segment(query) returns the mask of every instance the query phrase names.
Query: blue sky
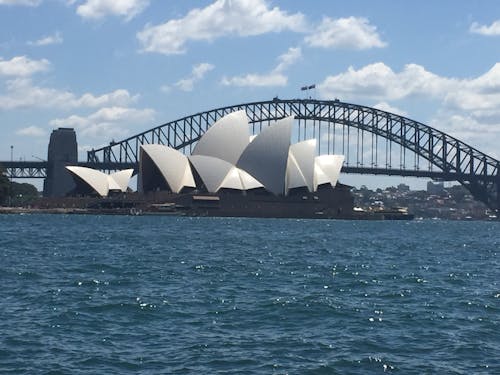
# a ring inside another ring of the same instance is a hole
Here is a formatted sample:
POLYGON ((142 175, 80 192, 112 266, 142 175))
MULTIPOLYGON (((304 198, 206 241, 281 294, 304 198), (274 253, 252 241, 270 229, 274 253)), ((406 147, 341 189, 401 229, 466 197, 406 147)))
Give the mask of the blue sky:
MULTIPOLYGON (((317 85, 315 96, 320 99, 339 98, 344 101, 371 106, 405 115, 451 134, 496 158, 500 155, 500 0, 467 1, 448 0, 432 1, 342 1, 324 0, 306 1, 262 0, 172 1, 148 0, 0 0, 0 160, 10 160, 10 145, 14 146, 14 159, 46 158, 48 138, 52 129, 63 126, 76 128, 82 160, 87 149, 100 146, 186 115, 222 106, 260 100, 301 97, 300 86, 313 83, 317 85)), ((358 185, 365 180, 361 177, 351 182, 358 185)))

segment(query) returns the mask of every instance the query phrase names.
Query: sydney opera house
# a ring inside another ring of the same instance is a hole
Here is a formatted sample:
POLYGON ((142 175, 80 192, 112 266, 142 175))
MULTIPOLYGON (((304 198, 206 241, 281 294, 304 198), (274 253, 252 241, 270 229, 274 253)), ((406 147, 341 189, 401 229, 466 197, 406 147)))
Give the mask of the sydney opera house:
POLYGON ((128 189, 128 185, 133 173, 133 169, 124 170, 111 174, 107 174, 90 168, 77 166, 67 166, 66 169, 71 173, 76 184, 77 190, 80 194, 87 194, 91 195, 96 194, 102 197, 106 197, 114 192, 126 192, 128 189))
MULTIPOLYGON (((191 215, 226 216, 288 217, 348 217, 352 211, 353 200, 348 186, 337 183, 344 158, 340 155, 316 155, 317 139, 312 139, 292 144, 293 117, 284 118, 265 128, 257 135, 252 136, 245 111, 236 111, 225 116, 213 124, 198 141, 191 154, 186 155, 175 149, 160 144, 143 144, 140 149, 138 179, 138 194, 150 203, 149 209, 159 211, 191 215)), ((75 191, 81 194, 92 194, 104 197, 126 191, 133 171, 125 170, 110 175, 88 168, 67 166, 77 186, 75 191)))

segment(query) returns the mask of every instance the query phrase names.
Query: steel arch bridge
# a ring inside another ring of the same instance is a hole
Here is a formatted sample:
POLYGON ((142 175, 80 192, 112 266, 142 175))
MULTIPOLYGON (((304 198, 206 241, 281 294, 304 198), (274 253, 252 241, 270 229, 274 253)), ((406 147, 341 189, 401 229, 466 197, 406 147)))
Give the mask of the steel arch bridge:
POLYGON ((222 117, 236 110, 245 110, 254 134, 258 133, 261 129, 276 120, 293 115, 296 120, 293 136, 297 142, 314 137, 320 140, 318 144, 318 153, 340 153, 346 155, 343 173, 352 173, 427 177, 449 181, 457 181, 467 188, 474 198, 485 203, 487 207, 498 212, 500 208, 500 162, 469 145, 443 132, 424 124, 405 117, 373 108, 344 102, 306 99, 284 100, 276 98, 272 100, 240 104, 197 113, 156 127, 118 142, 111 142, 108 146, 89 151, 87 157, 87 164, 96 164, 137 165, 140 144, 151 143, 164 144, 185 152, 190 151, 209 126, 222 117))

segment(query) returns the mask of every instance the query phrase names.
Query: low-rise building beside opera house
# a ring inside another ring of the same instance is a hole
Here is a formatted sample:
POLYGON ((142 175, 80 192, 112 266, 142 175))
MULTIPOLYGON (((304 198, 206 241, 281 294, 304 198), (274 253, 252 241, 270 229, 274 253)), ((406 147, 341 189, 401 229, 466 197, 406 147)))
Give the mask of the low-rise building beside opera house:
MULTIPOLYGON (((294 217, 350 218, 353 210, 353 199, 349 187, 338 182, 340 172, 344 159, 342 155, 316 155, 317 139, 312 139, 292 144, 293 117, 284 118, 265 128, 255 136, 250 135, 248 120, 245 111, 236 111, 225 116, 213 124, 198 141, 190 155, 186 155, 175 149, 160 144, 144 144, 140 147, 138 179, 138 193, 130 195, 135 197, 134 208, 150 212, 210 216, 294 217)), ((76 187, 72 194, 92 194, 109 199, 126 191, 132 171, 128 170, 109 175, 83 167, 67 167, 74 178, 76 187)), ((127 202, 134 202, 134 198, 127 198, 127 202)))

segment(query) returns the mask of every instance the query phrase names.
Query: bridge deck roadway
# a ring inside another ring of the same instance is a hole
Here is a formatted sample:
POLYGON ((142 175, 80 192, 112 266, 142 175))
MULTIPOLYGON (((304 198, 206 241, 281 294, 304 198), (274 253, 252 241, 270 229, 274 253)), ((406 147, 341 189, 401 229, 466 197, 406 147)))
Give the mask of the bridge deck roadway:
MULTIPOLYGON (((360 166, 356 166, 344 165, 342 169, 342 173, 382 175, 412 177, 420 177, 446 181, 457 181, 459 178, 466 179, 474 177, 474 175, 460 174, 453 172, 449 172, 426 170, 419 170, 384 168, 360 166)), ((12 176, 12 171, 16 171, 25 170, 25 172, 44 170, 48 167, 48 162, 44 161, 0 161, 0 168, 6 169, 7 177, 20 178, 45 178, 46 174, 34 173, 30 176, 29 173, 18 173, 12 176)), ((77 165, 107 171, 128 169, 133 168, 136 174, 138 170, 138 163, 92 162, 78 162, 77 165)), ((482 176, 487 180, 495 181, 496 176, 482 176)))

